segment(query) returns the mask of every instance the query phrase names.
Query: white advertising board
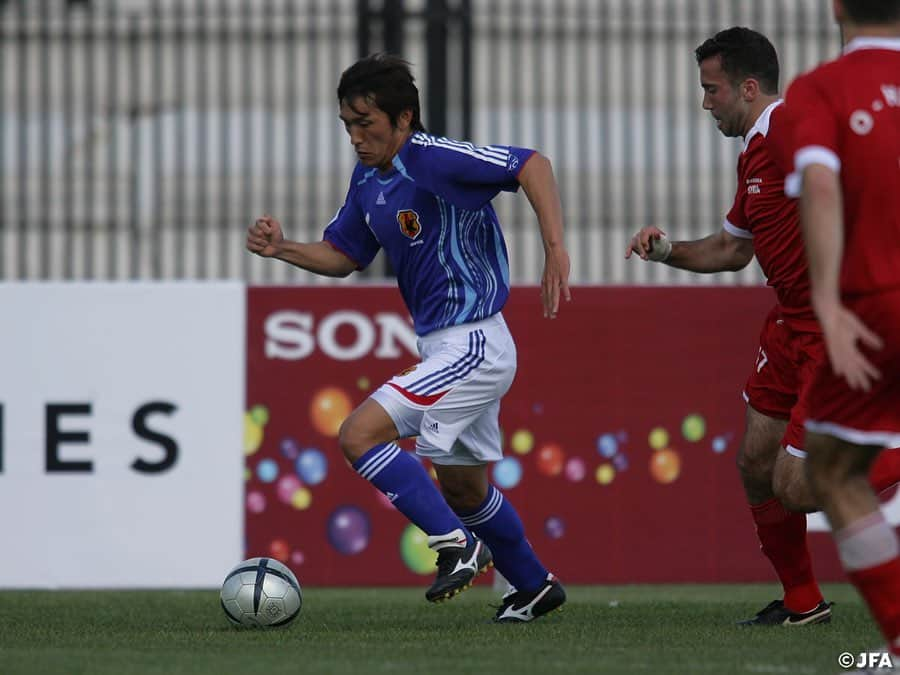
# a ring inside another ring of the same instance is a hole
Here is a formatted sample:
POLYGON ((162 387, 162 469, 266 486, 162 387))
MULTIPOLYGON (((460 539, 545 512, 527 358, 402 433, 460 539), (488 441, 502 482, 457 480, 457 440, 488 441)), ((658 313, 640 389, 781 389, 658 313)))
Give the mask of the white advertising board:
POLYGON ((217 586, 243 553, 243 457, 241 445, 244 390, 245 289, 242 283, 46 283, 0 284, 0 542, 0 588, 164 588, 217 586))

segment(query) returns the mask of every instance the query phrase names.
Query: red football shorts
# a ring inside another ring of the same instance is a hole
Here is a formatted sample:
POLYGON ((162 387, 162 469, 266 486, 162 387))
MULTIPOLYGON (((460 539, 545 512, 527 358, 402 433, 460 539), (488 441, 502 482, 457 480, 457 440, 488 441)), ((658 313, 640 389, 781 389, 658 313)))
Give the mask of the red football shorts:
POLYGON ((822 362, 827 360, 823 338, 820 333, 794 331, 780 317, 779 307, 775 306, 765 321, 760 334, 760 344, 755 368, 745 385, 744 398, 752 408, 758 412, 773 418, 789 420, 781 445, 790 453, 799 457, 805 457, 804 446, 804 422, 807 416, 809 387, 814 373, 822 362))
POLYGON ((900 289, 889 292, 872 294, 845 301, 845 305, 861 319, 863 323, 883 339, 884 347, 876 352, 863 347, 863 352, 881 373, 881 378, 875 381, 869 392, 851 390, 843 377, 836 376, 826 358, 814 374, 809 399, 807 428, 812 431, 823 433, 860 445, 900 446, 900 289))

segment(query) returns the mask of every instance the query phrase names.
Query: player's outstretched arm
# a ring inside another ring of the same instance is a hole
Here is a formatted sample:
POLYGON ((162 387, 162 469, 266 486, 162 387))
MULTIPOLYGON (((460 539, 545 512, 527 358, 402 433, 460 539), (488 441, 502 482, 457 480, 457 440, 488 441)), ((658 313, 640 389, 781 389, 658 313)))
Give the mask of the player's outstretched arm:
POLYGON ((568 282, 570 267, 569 256, 564 243, 562 210, 558 187, 550 161, 539 153, 535 152, 527 161, 517 177, 538 218, 545 254, 545 264, 542 277, 541 292, 544 316, 548 318, 554 318, 558 312, 560 295, 567 301, 572 300, 568 282))
POLYGON ((643 228, 632 237, 625 254, 626 259, 636 254, 644 260, 663 262, 670 266, 699 273, 713 273, 727 271, 737 271, 747 266, 754 256, 753 240, 734 236, 724 229, 714 234, 699 240, 680 242, 670 242, 663 231, 653 225, 643 228))
POLYGON ((356 264, 346 256, 325 242, 303 243, 286 240, 283 235, 281 224, 270 216, 266 215, 258 219, 248 230, 246 244, 247 250, 263 257, 276 258, 311 272, 325 276, 344 277, 356 269, 356 264))

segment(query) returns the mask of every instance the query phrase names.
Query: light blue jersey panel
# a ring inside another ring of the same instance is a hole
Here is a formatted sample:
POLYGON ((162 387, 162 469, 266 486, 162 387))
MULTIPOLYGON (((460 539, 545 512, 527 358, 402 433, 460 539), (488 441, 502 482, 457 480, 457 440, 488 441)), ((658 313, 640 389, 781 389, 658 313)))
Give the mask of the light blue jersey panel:
POLYGON ((323 239, 355 261, 360 269, 369 265, 379 249, 383 247, 397 275, 399 288, 420 336, 445 327, 478 321, 501 311, 509 295, 509 268, 506 246, 495 211, 489 202, 502 190, 515 192, 519 186, 517 175, 534 150, 502 146, 479 146, 420 133, 412 134, 394 159, 392 168, 384 173, 357 163, 344 205, 326 229, 323 239))

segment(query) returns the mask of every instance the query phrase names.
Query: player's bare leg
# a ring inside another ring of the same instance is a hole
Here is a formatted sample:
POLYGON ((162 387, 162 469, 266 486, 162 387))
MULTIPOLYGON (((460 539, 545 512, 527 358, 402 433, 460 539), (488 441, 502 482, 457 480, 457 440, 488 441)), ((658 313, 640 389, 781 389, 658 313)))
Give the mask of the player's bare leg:
MULTIPOLYGON (((824 601, 814 576, 806 539, 806 514, 789 511, 775 494, 775 472, 780 454, 786 454, 780 445, 788 422, 767 416, 747 406, 747 427, 737 460, 738 467, 750 507, 763 553, 770 560, 784 588, 784 598, 773 601, 752 618, 739 623, 746 626, 765 625, 803 625, 830 621, 831 614, 830 605, 824 601)), ((795 468, 793 464, 784 467, 795 468)))
POLYGON ((434 466, 442 493, 445 499, 452 509, 457 512, 467 512, 476 510, 487 496, 489 488, 487 464, 473 466, 443 465, 434 463, 434 466))
POLYGON ((792 454, 782 447, 777 455, 772 485, 775 497, 790 511, 805 513, 810 513, 820 510, 820 506, 812 491, 806 476, 806 459, 792 454))
POLYGON ((378 403, 371 399, 367 399, 348 416, 341 426, 339 433, 339 444, 346 459, 352 464, 358 460, 375 445, 396 441, 399 435, 394 421, 378 403))
POLYGON ((399 435, 394 421, 377 401, 370 398, 358 407, 342 424, 339 434, 339 443, 346 458, 360 475, 371 482, 413 523, 429 536, 429 544, 438 554, 438 575, 425 597, 433 602, 449 599, 470 586, 473 578, 491 564, 491 553, 480 540, 473 536, 443 498, 420 463, 393 443, 399 435))
POLYGON ((811 487, 834 530, 842 529, 879 509, 879 503, 868 481, 867 472, 881 448, 873 446, 854 445, 831 436, 807 432, 807 443, 809 454, 807 461, 807 473, 811 487))
POLYGON ((494 617, 495 621, 502 623, 519 623, 531 621, 560 608, 566 599, 565 591, 557 579, 542 565, 528 542, 520 519, 511 503, 488 481, 487 464, 471 465, 434 465, 446 500, 467 526, 492 549, 495 566, 514 587, 504 597, 494 617))
MULTIPOLYGON (((782 448, 778 452, 772 483, 774 495, 788 510, 807 513, 823 510, 814 494, 807 478, 805 457, 799 457, 782 448)), ((900 448, 883 449, 871 464, 868 474, 868 482, 876 495, 888 490, 900 483, 900 448)))
POLYGON ((869 472, 869 479, 875 493, 879 494, 890 489, 900 483, 900 448, 891 448, 882 450, 873 462, 869 472))
POLYGON ((833 437, 809 432, 807 436, 807 473, 811 486, 830 522, 843 566, 849 577, 867 603, 893 653, 900 656, 900 546, 895 533, 880 511, 878 500, 869 482, 869 468, 881 448, 851 444, 833 437))
POLYGON ((781 420, 762 414, 748 405, 746 411, 746 429, 736 459, 737 466, 748 502, 752 506, 766 502, 774 498, 773 479, 778 453, 787 424, 786 420, 781 420))

